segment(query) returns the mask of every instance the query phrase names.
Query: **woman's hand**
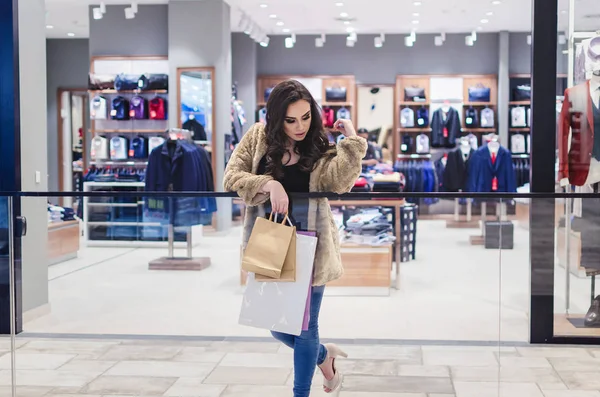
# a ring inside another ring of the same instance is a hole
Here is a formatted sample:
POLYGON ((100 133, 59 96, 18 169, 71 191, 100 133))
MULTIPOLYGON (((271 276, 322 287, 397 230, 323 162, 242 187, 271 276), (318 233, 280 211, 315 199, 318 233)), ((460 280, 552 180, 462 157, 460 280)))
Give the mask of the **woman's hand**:
POLYGON ((355 136, 357 135, 355 129, 351 120, 343 119, 338 119, 334 124, 334 128, 335 130, 340 132, 346 137, 350 137, 355 136))
POLYGON ((288 211, 289 201, 288 195, 280 182, 273 180, 268 182, 265 186, 266 190, 269 192, 272 212, 279 214, 287 214, 288 211))

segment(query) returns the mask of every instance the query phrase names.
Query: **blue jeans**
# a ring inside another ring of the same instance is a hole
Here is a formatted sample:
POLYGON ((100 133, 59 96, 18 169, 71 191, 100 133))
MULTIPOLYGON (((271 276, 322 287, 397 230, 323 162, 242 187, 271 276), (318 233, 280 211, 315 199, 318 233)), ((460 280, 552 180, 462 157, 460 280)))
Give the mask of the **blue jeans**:
POLYGON ((299 336, 291 335, 272 331, 273 337, 294 350, 294 397, 308 397, 310 394, 311 385, 316 367, 324 362, 327 356, 327 349, 319 342, 318 319, 325 286, 312 287, 309 327, 307 331, 303 331, 299 336))

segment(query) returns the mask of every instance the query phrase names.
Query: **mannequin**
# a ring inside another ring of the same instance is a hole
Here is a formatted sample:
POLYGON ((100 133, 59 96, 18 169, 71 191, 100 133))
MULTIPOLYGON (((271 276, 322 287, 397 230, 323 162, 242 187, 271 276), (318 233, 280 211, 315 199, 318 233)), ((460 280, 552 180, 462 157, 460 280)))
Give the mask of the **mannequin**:
POLYGON ((459 148, 448 153, 448 157, 443 179, 443 183, 444 191, 455 192, 465 191, 468 175, 469 162, 474 152, 470 145, 468 137, 465 136, 460 138, 459 148))
MULTIPOLYGON (((600 180, 600 36, 587 42, 588 57, 585 62, 587 81, 565 90, 565 98, 559 119, 559 177, 561 186, 566 186, 570 184, 577 186, 580 192, 597 192, 600 180)), ((573 229, 581 234, 581 266, 585 268, 588 274, 598 274, 600 270, 600 199, 594 197, 576 200, 575 212, 580 218, 573 221, 573 229)), ((600 326, 600 296, 595 296, 585 318, 585 325, 591 327, 600 326)))

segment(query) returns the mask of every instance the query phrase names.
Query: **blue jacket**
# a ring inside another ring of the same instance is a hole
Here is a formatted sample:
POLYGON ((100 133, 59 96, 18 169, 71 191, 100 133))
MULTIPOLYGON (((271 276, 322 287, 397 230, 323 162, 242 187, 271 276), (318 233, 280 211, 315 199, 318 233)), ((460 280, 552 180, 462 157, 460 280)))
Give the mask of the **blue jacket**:
MULTIPOLYGON (((188 192, 197 192, 214 191, 214 186, 211 166, 205 151, 188 142, 180 140, 176 141, 168 141, 153 150, 150 155, 146 175, 146 183, 145 190, 155 192, 167 191, 188 192)), ((159 200, 147 200, 148 209, 157 212, 170 215, 163 217, 173 222, 177 226, 187 226, 210 223, 210 214, 216 211, 216 200, 212 198, 194 198, 188 197, 173 199, 174 206, 169 206, 169 199, 164 199, 161 204, 155 202, 159 200)))
POLYGON ((492 192, 493 177, 497 177, 497 192, 508 192, 506 193, 516 192, 516 183, 511 154, 507 149, 501 146, 498 151, 495 162, 493 164, 488 146, 483 146, 473 153, 472 159, 469 162, 469 172, 467 186, 469 192, 492 192))

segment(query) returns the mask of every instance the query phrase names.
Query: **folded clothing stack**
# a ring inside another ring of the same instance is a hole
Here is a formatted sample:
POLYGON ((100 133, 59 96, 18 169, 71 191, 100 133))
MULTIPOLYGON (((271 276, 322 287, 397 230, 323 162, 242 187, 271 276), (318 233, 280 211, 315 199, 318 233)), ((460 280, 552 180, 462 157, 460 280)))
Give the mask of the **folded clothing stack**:
POLYGON ((68 221, 75 220, 75 211, 71 208, 65 207, 55 206, 51 204, 48 204, 48 222, 52 223, 53 222, 68 221))
POLYGON ((395 238, 393 234, 393 227, 388 211, 378 208, 369 208, 361 210, 359 213, 350 216, 346 222, 344 241, 357 244, 369 244, 369 245, 393 242, 395 238))

